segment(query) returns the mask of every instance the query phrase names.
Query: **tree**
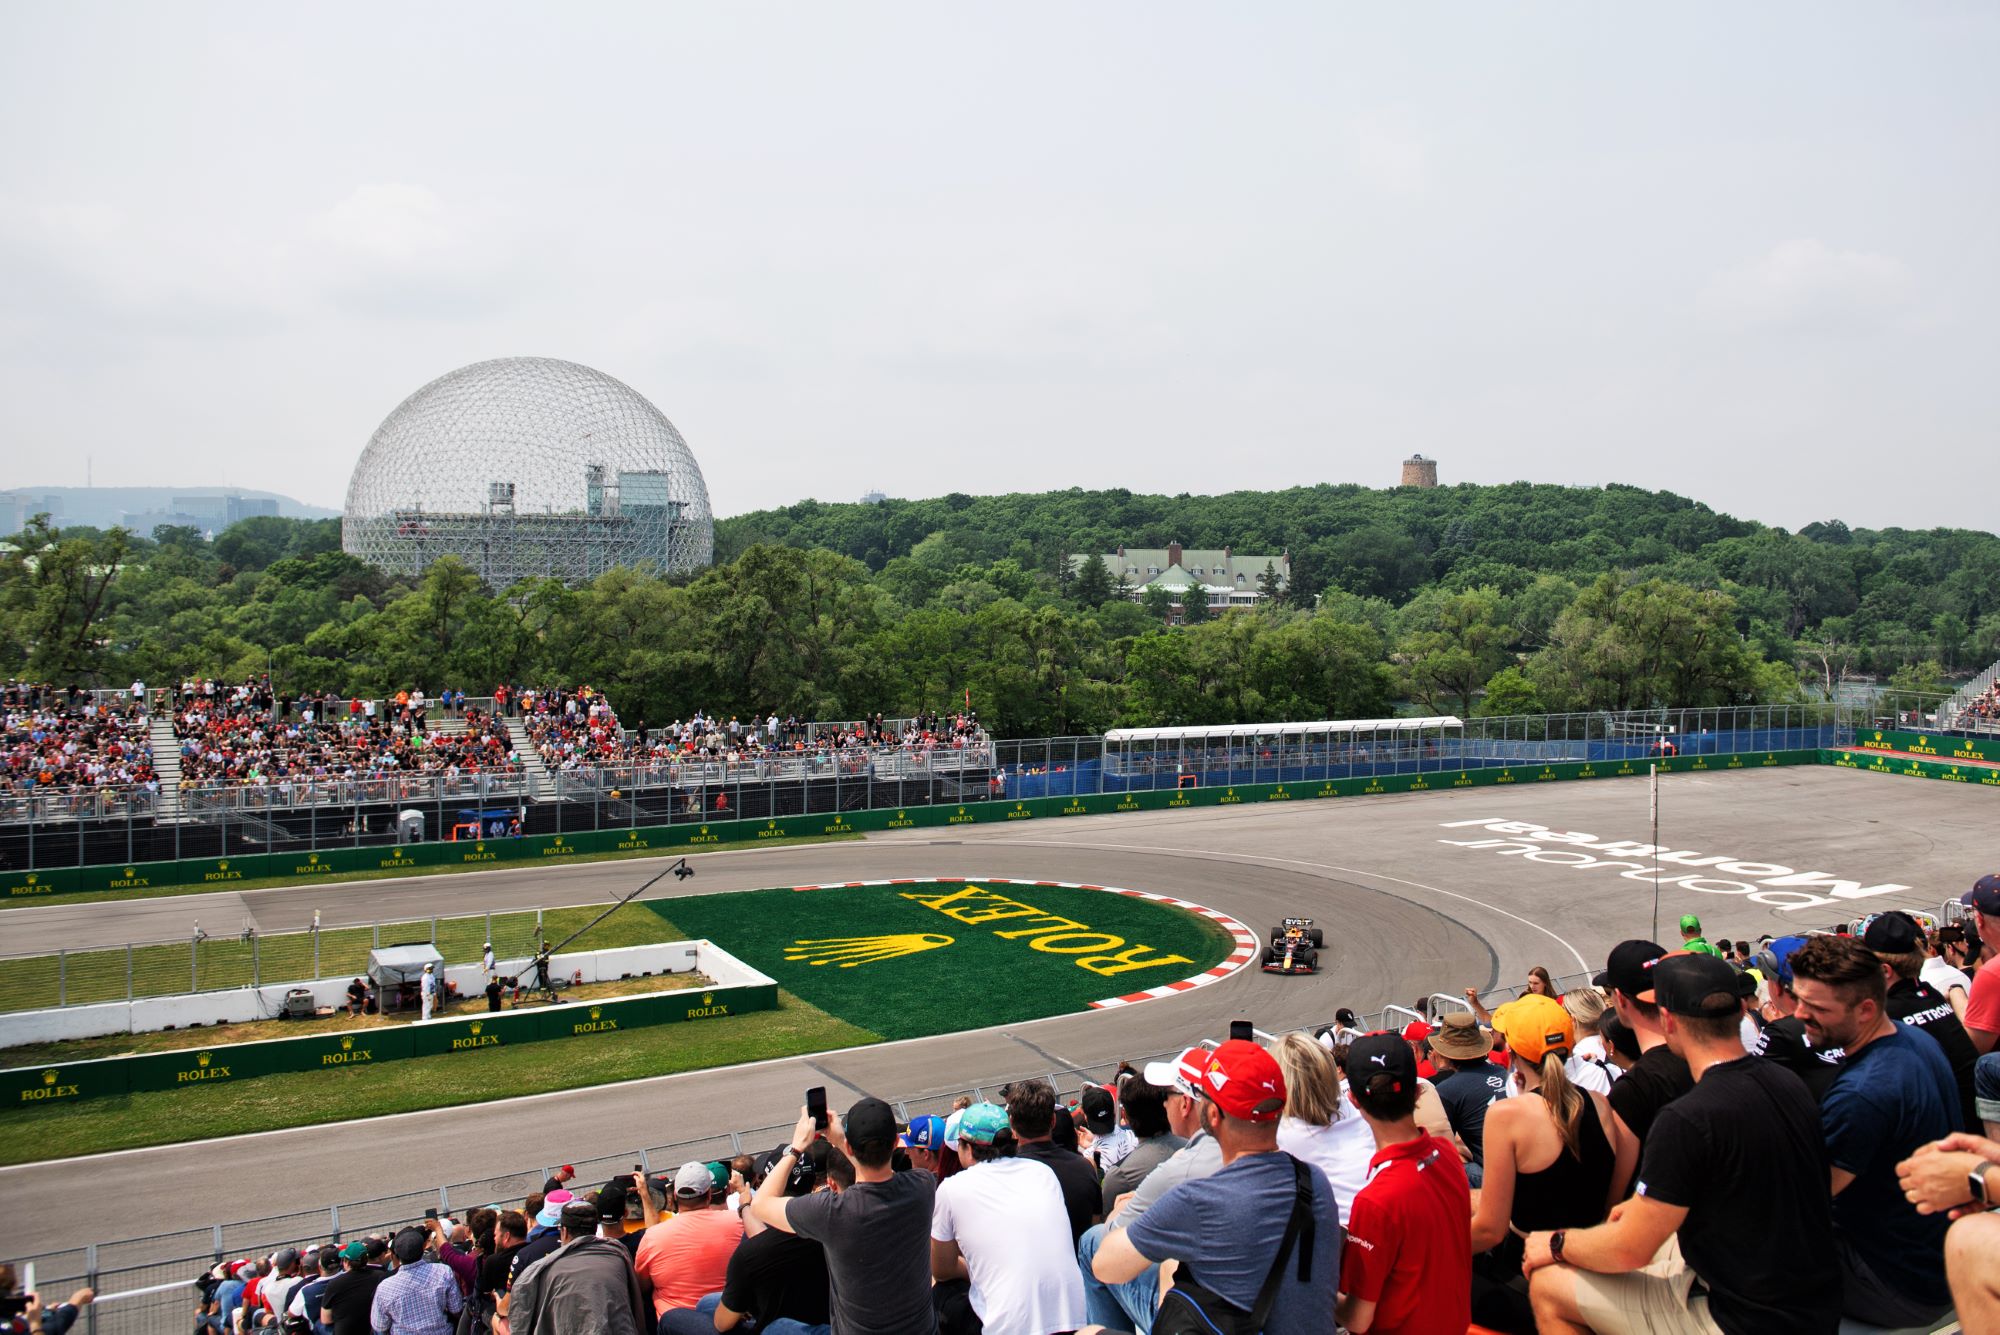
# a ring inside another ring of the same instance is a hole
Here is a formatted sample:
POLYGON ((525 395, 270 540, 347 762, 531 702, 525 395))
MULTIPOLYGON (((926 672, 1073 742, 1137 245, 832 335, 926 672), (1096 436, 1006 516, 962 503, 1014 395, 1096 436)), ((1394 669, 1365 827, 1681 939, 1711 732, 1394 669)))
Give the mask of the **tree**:
POLYGON ((1488 679, 1484 693, 1477 705, 1475 712, 1477 717, 1501 717, 1547 713, 1546 708, 1536 687, 1519 667, 1509 666, 1501 669, 1488 679))
POLYGON ((1188 625, 1194 625, 1209 621, 1211 613, 1208 589, 1197 579, 1188 586, 1182 594, 1183 622, 1188 625))
POLYGON ((1141 597, 1141 605, 1158 623, 1167 624, 1171 622, 1175 599, 1171 591, 1156 583, 1146 585, 1141 597))
POLYGON ((1546 702, 1555 708, 1618 711, 1728 704, 1754 700, 1757 691, 1756 660, 1735 629, 1733 600, 1718 590, 1698 590, 1656 579, 1628 585, 1607 574, 1585 589, 1556 622, 1550 644, 1530 660, 1527 673, 1546 702))
POLYGON ((113 588, 123 572, 131 537, 122 527, 87 536, 66 534, 51 524, 46 514, 37 514, 17 538, 0 565, 0 600, 15 628, 6 636, 25 659, 30 674, 60 682, 98 678, 109 647, 100 640, 100 624, 113 588))
POLYGON ((1258 588, 1260 596, 1260 605, 1267 608, 1275 608, 1284 601, 1285 592, 1283 581, 1273 562, 1268 561, 1265 569, 1258 577, 1258 588))
POLYGON ((1493 673, 1506 664, 1514 631, 1504 621, 1504 601, 1496 588, 1485 587, 1454 593, 1433 589, 1417 596, 1397 618, 1406 630, 1397 642, 1395 659, 1403 669, 1409 694, 1433 714, 1443 713, 1445 704, 1454 703, 1459 714, 1471 713, 1475 693, 1493 673))
POLYGON ((1079 566, 1070 586, 1070 596, 1078 603, 1087 608, 1099 608, 1113 596, 1114 588, 1109 568, 1100 554, 1092 553, 1079 566))

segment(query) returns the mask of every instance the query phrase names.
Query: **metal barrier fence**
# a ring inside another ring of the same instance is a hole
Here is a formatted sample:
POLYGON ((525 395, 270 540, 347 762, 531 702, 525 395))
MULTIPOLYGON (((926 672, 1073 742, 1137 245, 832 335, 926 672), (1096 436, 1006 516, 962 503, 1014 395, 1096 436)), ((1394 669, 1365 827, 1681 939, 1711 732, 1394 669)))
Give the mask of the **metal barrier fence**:
POLYGON ((346 926, 261 934, 250 927, 198 933, 189 937, 137 942, 111 949, 64 950, 49 954, 0 954, 0 1013, 209 992, 365 974, 370 951, 385 945, 428 943, 437 947, 450 965, 476 962, 488 940, 500 959, 530 956, 541 938, 544 909, 493 914, 417 917, 346 926))

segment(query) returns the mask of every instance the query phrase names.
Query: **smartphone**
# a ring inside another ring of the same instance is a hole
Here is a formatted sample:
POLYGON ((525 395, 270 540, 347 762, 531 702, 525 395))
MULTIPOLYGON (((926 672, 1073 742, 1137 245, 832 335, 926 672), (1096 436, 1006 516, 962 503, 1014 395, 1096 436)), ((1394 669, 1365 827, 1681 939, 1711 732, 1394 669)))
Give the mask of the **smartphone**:
POLYGON ((806 1092, 806 1100, 807 1108, 813 1119, 815 1127, 820 1130, 825 1130, 829 1122, 825 1087, 811 1087, 806 1092))
POLYGON ((1254 1027, 1251 1021, 1244 1020, 1235 1020, 1230 1022, 1229 1036, 1231 1041, 1249 1041, 1254 1042, 1254 1027))
POLYGON ((9 1319, 22 1316, 25 1312, 28 1300, 25 1295, 18 1296, 0 1297, 0 1318, 9 1319))
POLYGON ((436 1221, 440 1216, 436 1207, 429 1207, 424 1212, 424 1217, 428 1220, 436 1221))

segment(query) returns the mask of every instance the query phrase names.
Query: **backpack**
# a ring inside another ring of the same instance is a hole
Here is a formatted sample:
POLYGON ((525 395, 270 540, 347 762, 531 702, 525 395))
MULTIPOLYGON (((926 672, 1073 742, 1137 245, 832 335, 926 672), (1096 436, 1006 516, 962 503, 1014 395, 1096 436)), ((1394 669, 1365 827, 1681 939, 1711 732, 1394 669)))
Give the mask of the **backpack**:
POLYGON ((1299 1248, 1298 1276, 1301 1282, 1309 1282, 1317 1229, 1312 1214, 1313 1190, 1309 1167, 1287 1154, 1294 1174, 1294 1198, 1283 1238, 1251 1310, 1247 1313, 1201 1284, 1183 1261, 1173 1287, 1162 1301, 1150 1328, 1155 1335, 1261 1335, 1273 1304, 1284 1268, 1296 1244, 1299 1248))

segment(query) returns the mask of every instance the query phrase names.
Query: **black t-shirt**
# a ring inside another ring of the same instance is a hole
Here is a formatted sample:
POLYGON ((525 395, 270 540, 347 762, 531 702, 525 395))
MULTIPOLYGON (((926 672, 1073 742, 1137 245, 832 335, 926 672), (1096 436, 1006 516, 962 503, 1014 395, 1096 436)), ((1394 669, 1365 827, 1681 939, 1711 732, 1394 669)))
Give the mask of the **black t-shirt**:
POLYGON ((321 1293, 321 1305, 333 1315, 332 1335, 371 1335, 370 1310, 374 1291, 387 1277, 387 1272, 374 1266, 349 1271, 333 1278, 321 1293))
POLYGON ((830 1280, 823 1248, 817 1243, 773 1227, 743 1241, 729 1259, 720 1303, 732 1311, 752 1316, 760 1329, 783 1317, 808 1325, 824 1325, 830 1321, 830 1280))
POLYGON ((1841 1319, 1841 1278, 1834 1245, 1826 1160, 1817 1106, 1801 1080, 1777 1064, 1747 1056, 1710 1067, 1692 1089, 1657 1112, 1644 1145, 1636 1194, 1690 1211, 1678 1232, 1683 1257, 1711 1292, 1710 1313, 1727 1335, 1765 1335, 1769 1332, 1834 1332, 1841 1319))
POLYGON ((1102 1211, 1101 1186, 1094 1167, 1078 1153, 1055 1145, 1048 1140, 1021 1144, 1015 1157, 1042 1163, 1053 1171, 1059 1183, 1072 1233, 1072 1244, 1076 1243, 1102 1211))
POLYGON ((476 1272, 476 1291, 481 1294, 504 1292, 508 1287, 508 1280, 514 1257, 520 1249, 520 1243, 497 1250, 490 1255, 480 1258, 476 1272))
POLYGON ((860 1182, 840 1192, 819 1192, 786 1201, 787 1219, 798 1235, 822 1243, 831 1284, 831 1327, 841 1335, 932 1335, 936 1320, 931 1303, 930 1228, 938 1179, 927 1172, 895 1172, 884 1182, 860 1182))
POLYGON ((1979 1054, 1948 1000, 1921 980, 1900 980, 1888 990, 1888 1010, 1891 1017, 1922 1031, 1938 1042, 1950 1065, 1960 1096, 1958 1114, 1961 1120, 1959 1129, 1979 1132, 1982 1124, 1975 1105, 1974 1072, 1979 1054))
POLYGON ((1505 1096, 1506 1076, 1489 1062, 1480 1061, 1448 1071, 1442 1071, 1431 1081, 1447 1114, 1452 1129, 1465 1143, 1475 1162, 1483 1163, 1483 1123, 1488 1109, 1492 1102, 1505 1096))
POLYGON ((1839 1074, 1845 1051, 1839 1048, 1814 1048, 1806 1040, 1803 1023, 1797 1016, 1786 1016, 1765 1025, 1760 1031, 1750 1050, 1753 1055, 1783 1066, 1801 1079, 1816 1102, 1821 1102, 1839 1074))
POLYGON ((1693 1082, 1687 1063, 1662 1044, 1644 1052, 1622 1077, 1613 1083, 1607 1097, 1614 1112, 1643 1144, 1656 1117, 1665 1106, 1691 1089, 1693 1082))
POLYGON ((531 1264, 561 1247, 560 1233, 554 1227, 534 1235, 516 1250, 510 1268, 506 1287, 510 1289, 531 1264))

